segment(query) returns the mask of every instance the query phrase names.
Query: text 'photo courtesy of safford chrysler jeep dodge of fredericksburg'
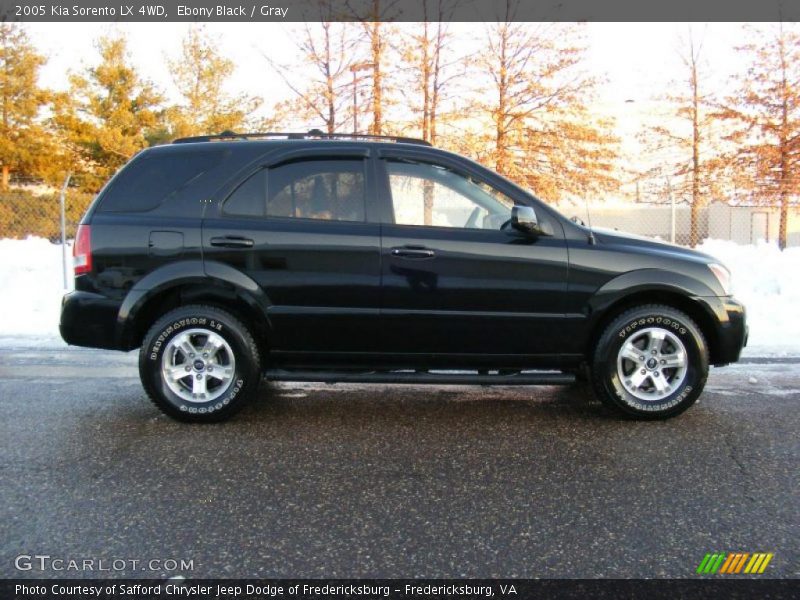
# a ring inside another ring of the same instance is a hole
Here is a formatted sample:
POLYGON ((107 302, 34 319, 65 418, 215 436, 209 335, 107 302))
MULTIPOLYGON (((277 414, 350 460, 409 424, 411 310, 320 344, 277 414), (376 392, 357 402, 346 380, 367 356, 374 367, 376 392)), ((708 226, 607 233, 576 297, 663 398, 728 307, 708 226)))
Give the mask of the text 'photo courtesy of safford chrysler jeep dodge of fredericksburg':
POLYGON ((710 256, 673 245, 591 228, 570 220, 512 182, 470 160, 415 139, 311 133, 224 134, 184 139, 140 152, 104 186, 82 219, 75 241, 75 289, 63 298, 60 331, 69 344, 127 351, 140 348, 139 370, 143 387, 159 410, 184 421, 222 421, 251 400, 263 379, 296 381, 508 385, 567 384, 586 377, 595 395, 606 405, 634 418, 670 418, 689 408, 703 391, 710 367, 736 362, 748 338, 744 307, 731 296, 728 269, 710 256))

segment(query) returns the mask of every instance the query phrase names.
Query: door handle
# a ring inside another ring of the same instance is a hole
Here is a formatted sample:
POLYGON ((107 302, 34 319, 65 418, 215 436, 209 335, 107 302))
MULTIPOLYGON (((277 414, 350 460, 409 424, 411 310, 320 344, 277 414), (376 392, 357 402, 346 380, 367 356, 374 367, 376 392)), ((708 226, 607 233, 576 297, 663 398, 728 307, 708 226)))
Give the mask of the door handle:
POLYGON ((414 259, 422 259, 433 258, 435 255, 435 251, 421 246, 406 246, 402 247, 396 247, 391 249, 391 255, 401 258, 414 259))
POLYGON ((210 246, 229 248, 252 248, 255 242, 251 239, 241 237, 229 236, 224 236, 222 237, 212 237, 210 240, 210 246))

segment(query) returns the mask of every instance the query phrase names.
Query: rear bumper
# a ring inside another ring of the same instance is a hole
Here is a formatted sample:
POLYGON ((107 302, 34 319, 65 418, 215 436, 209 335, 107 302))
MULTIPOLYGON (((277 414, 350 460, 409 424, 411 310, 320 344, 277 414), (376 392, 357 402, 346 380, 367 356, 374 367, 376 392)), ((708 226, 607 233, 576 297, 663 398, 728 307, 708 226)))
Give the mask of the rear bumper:
POLYGON ((120 303, 101 295, 82 291, 74 291, 65 295, 62 300, 60 323, 60 333, 65 342, 71 345, 109 349, 120 349, 116 339, 116 329, 120 303))
POLYGON ((718 333, 718 346, 714 362, 715 367, 738 361, 742 350, 747 345, 749 330, 746 320, 746 311, 744 306, 732 297, 722 298, 723 303, 722 310, 728 318, 721 321, 718 333))

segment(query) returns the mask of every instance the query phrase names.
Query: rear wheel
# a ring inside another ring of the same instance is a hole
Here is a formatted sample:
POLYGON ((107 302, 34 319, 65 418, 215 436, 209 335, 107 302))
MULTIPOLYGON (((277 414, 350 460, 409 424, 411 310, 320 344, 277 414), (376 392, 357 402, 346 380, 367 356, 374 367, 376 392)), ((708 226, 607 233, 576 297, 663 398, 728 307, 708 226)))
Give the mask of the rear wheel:
POLYGON ((255 393, 261 378, 258 349, 248 329, 234 317, 225 311, 209 306, 191 305, 174 309, 158 320, 146 335, 140 352, 139 365, 142 384, 156 406, 171 417, 185 421, 208 422, 224 420, 242 408, 255 393))
POLYGON ((708 349, 701 331, 688 315, 671 307, 656 305, 647 305, 632 309, 620 315, 605 329, 598 342, 592 362, 591 382, 594 392, 603 403, 632 416, 645 419, 662 419, 680 414, 695 402, 703 389, 707 378, 709 362, 708 349))

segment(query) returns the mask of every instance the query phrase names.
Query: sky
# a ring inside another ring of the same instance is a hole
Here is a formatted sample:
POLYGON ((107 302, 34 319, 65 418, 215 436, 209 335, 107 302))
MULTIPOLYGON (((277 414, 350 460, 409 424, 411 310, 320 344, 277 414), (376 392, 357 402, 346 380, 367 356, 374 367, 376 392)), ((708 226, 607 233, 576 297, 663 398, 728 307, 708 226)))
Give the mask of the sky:
MULTIPOLYGON (((599 90, 599 101, 612 107, 619 105, 621 110, 628 110, 632 101, 643 103, 664 92, 670 81, 681 77, 681 65, 677 50, 679 37, 686 34, 689 25, 678 23, 587 23, 586 27, 588 46, 586 69, 606 80, 599 90)), ((26 27, 34 43, 50 59, 40 74, 43 86, 64 89, 67 85, 67 72, 78 70, 96 61, 98 55, 93 42, 100 36, 123 31, 128 37, 132 60, 142 73, 170 95, 175 94, 165 59, 178 54, 181 41, 191 25, 183 23, 138 23, 116 24, 64 23, 28 23, 26 27)), ((267 107, 271 98, 287 98, 291 93, 269 67, 263 55, 267 54, 280 62, 291 61, 294 44, 291 37, 292 25, 265 23, 211 23, 205 25, 206 31, 218 40, 221 53, 231 58, 238 67, 230 83, 232 91, 244 91, 265 97, 267 107)), ((737 67, 733 46, 741 41, 741 24, 714 23, 691 25, 704 42, 703 54, 713 76, 718 79, 737 67)), ((480 40, 484 25, 480 23, 452 24, 453 29, 477 31, 471 38, 480 40)), ((714 85, 725 85, 723 80, 714 85)))
MULTIPOLYGON (((674 87, 677 80, 685 80, 685 71, 678 51, 691 26, 695 39, 703 40, 701 69, 707 74, 706 84, 717 91, 725 89, 733 72, 742 68, 734 48, 743 41, 743 24, 725 23, 696 24, 676 23, 586 23, 585 27, 587 48, 585 70, 603 81, 597 90, 593 111, 599 115, 613 117, 623 156, 633 157, 642 156, 642 147, 636 136, 655 120, 665 119, 663 103, 656 100, 674 87)), ((47 56, 48 62, 41 70, 40 85, 56 89, 67 89, 69 71, 79 71, 96 62, 98 57, 95 42, 98 37, 122 32, 128 37, 131 59, 141 74, 156 84, 170 100, 177 100, 177 93, 171 79, 167 59, 179 55, 181 42, 191 25, 187 23, 30 23, 25 26, 36 47, 47 56)), ((220 53, 234 61, 236 70, 229 83, 229 93, 243 92, 263 98, 262 114, 275 102, 292 97, 292 92, 268 64, 265 55, 280 63, 292 63, 296 47, 291 33, 299 24, 263 23, 209 23, 204 25, 205 31, 218 41, 220 53)), ((479 50, 485 27, 484 23, 452 23, 451 30, 462 35, 472 51, 479 50)), ((401 24, 402 28, 415 24, 401 24)))

